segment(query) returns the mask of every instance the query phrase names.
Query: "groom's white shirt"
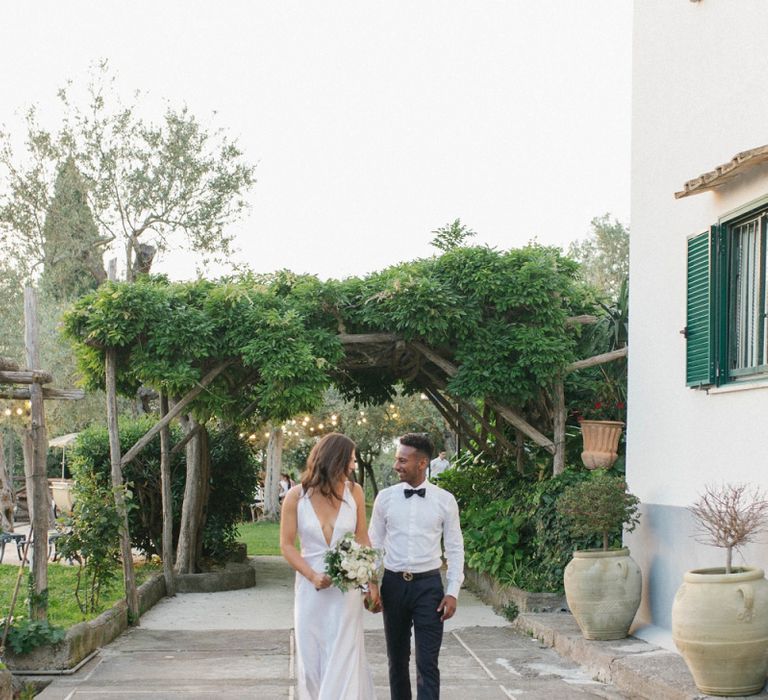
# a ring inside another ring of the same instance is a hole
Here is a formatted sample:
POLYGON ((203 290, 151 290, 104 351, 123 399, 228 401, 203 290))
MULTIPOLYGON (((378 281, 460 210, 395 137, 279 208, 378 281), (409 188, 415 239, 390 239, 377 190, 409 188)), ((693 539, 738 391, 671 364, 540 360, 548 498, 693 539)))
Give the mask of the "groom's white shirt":
POLYGON ((404 489, 412 487, 405 483, 400 483, 385 489, 379 493, 374 504, 369 531, 369 536, 374 547, 384 549, 384 567, 392 571, 418 573, 440 568, 442 564, 441 553, 441 536, 443 541, 447 563, 446 586, 445 594, 457 597, 464 578, 464 550, 457 503, 453 495, 425 480, 418 488, 425 488, 426 492, 423 498, 415 494, 409 498, 405 498, 404 489))

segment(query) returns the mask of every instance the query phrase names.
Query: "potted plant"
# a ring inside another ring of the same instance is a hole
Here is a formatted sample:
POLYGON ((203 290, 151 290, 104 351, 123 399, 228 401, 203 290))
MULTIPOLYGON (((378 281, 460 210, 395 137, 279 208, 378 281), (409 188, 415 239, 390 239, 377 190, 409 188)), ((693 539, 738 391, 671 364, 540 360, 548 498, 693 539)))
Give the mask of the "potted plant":
POLYGON ((768 522, 768 502, 760 489, 742 484, 726 484, 718 487, 708 486, 697 502, 689 509, 696 519, 698 530, 697 541, 726 549, 725 566, 687 571, 676 595, 672 610, 672 634, 676 645, 683 656, 699 690, 710 695, 740 696, 760 693, 768 673, 768 585, 762 569, 748 566, 733 567, 732 551, 749 542, 766 529, 768 522))
POLYGON ((639 522, 638 508, 639 500, 627 491, 626 483, 622 477, 602 470, 593 473, 591 478, 567 488, 558 499, 557 508, 569 524, 571 533, 575 538, 602 536, 603 544, 601 549, 576 550, 564 573, 564 586, 568 605, 586 639, 599 640, 612 640, 626 637, 640 603, 642 581, 640 569, 630 556, 628 547, 610 549, 611 537, 623 528, 631 532, 639 522))

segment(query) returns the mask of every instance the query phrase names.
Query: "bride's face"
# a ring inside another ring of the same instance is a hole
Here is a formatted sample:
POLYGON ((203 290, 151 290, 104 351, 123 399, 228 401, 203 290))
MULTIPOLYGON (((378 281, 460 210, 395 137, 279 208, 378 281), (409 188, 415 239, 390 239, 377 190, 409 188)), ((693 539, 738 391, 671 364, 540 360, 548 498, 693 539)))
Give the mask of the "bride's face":
POLYGON ((357 464, 354 452, 350 459, 350 461, 347 467, 346 474, 349 478, 354 472, 356 468, 357 464))

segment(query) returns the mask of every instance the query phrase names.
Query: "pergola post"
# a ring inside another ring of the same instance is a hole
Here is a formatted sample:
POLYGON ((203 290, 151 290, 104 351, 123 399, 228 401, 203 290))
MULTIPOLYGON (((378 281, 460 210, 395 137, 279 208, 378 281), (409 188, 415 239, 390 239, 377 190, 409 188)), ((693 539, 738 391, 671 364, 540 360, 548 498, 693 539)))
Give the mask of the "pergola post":
POLYGON ((105 353, 105 378, 107 418, 110 448, 111 474, 115 504, 121 522, 119 535, 124 577, 126 599, 129 615, 129 621, 133 624, 139 624, 139 605, 133 564, 133 560, 125 498, 121 462, 121 452, 119 435, 116 378, 116 351, 112 348, 108 348, 105 353))
MULTIPOLYGON (((172 508, 170 431, 167 424, 160 430, 161 454, 161 461, 160 465, 163 527, 162 532, 162 554, 163 568, 166 590, 166 596, 175 596, 175 584, 173 568, 174 561, 173 546, 173 527, 172 508)), ((169 410, 167 393, 160 393, 160 404, 161 416, 165 417, 169 410)))
MULTIPOLYGON (((43 392, 39 379, 51 378, 39 376, 29 386, 31 410, 30 425, 25 431, 24 440, 25 470, 31 528, 31 540, 34 545, 31 568, 34 581, 34 595, 30 597, 30 613, 33 618, 39 620, 47 620, 47 591, 48 585, 47 566, 48 534, 50 502, 46 470, 47 447, 43 392)), ((30 287, 25 287, 24 293, 25 343, 26 361, 29 368, 36 368, 40 367, 39 346, 39 336, 36 292, 30 287)))

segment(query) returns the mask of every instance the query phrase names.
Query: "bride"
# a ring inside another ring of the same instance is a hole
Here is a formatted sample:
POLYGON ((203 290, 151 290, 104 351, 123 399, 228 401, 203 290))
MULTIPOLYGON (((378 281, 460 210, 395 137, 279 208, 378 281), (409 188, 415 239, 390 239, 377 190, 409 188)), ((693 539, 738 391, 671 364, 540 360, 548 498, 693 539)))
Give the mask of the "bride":
POLYGON ((300 484, 289 490, 282 505, 280 537, 282 554, 296 571, 294 617, 297 657, 298 700, 369 700, 376 697, 364 646, 362 594, 355 589, 345 593, 332 586, 330 578, 325 572, 324 554, 347 532, 354 532, 358 543, 370 546, 367 533, 364 497, 362 488, 348 480, 355 468, 355 443, 340 433, 329 433, 312 448, 300 484), (301 552, 295 546, 297 534, 301 543, 301 552))

